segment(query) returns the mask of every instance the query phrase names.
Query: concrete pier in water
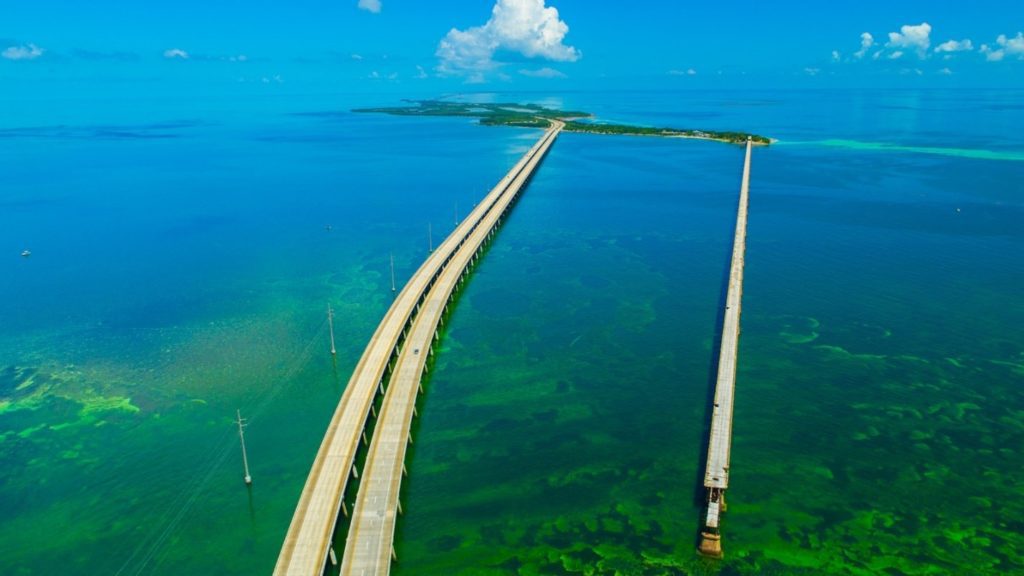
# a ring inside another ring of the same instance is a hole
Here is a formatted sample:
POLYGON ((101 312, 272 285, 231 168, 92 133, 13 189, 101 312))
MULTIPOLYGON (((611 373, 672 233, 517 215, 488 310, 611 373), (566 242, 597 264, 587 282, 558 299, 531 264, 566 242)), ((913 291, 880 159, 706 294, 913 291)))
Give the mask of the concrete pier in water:
POLYGON ((737 366, 746 233, 751 155, 751 143, 748 139, 745 155, 726 302, 716 384, 704 483, 707 490, 707 508, 698 551, 703 555, 719 558, 723 556, 720 528, 721 513, 725 511, 725 492, 728 487, 735 387, 737 366))

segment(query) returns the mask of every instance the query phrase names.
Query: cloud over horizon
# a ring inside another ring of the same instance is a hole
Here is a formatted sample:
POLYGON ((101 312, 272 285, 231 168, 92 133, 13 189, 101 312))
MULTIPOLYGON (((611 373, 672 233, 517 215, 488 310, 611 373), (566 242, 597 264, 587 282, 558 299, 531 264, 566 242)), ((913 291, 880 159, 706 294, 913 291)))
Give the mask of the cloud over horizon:
POLYGON ((358 0, 358 8, 375 14, 381 12, 382 5, 381 0, 358 0))
POLYGON ((0 52, 0 56, 9 60, 33 60, 43 55, 45 50, 32 43, 23 45, 11 46, 0 52))
POLYGON ((549 67, 544 67, 536 70, 524 69, 519 70, 519 74, 529 77, 538 78, 566 78, 567 76, 562 72, 549 67))
POLYGON ((189 54, 185 51, 181 49, 176 48, 172 48, 164 51, 163 56, 168 59, 181 59, 186 60, 189 58, 189 54))
POLYGON ((861 33, 861 49, 854 53, 854 57, 858 59, 862 58, 866 53, 874 44, 874 40, 873 35, 867 32, 861 33))
POLYGON ((898 53, 902 49, 911 49, 916 50, 919 56, 923 58, 927 56, 927 51, 930 46, 930 35, 932 28, 926 21, 918 25, 904 25, 900 28, 900 32, 890 32, 888 35, 889 41, 885 46, 895 48, 898 53))
POLYGON ((999 35, 996 40, 996 48, 993 48, 986 44, 982 44, 979 50, 980 53, 985 54, 986 60, 998 62, 1003 60, 1005 56, 1016 56, 1020 59, 1024 60, 1024 33, 1018 32, 1016 37, 1010 38, 1005 35, 999 35))
MULTIPOLYGON (((932 26, 926 22, 916 25, 902 25, 900 31, 888 33, 888 41, 883 45, 876 43, 871 33, 863 32, 860 36, 860 50, 852 54, 852 58, 844 61, 849 62, 862 59, 871 50, 871 60, 898 60, 910 54, 917 54, 920 60, 929 60, 934 56, 944 61, 954 60, 961 54, 976 52, 989 62, 1000 62, 1009 57, 1024 61, 1024 32, 1017 32, 1015 36, 1000 34, 993 43, 982 43, 977 47, 972 39, 964 38, 960 40, 950 39, 937 45, 932 48, 931 41, 932 26)), ((943 75, 949 75, 953 72, 948 68, 942 68, 937 71, 943 75)), ((838 62, 838 52, 832 51, 832 60, 838 62)))
POLYGON ((511 52, 531 59, 536 58, 561 62, 575 62, 582 56, 579 50, 562 42, 570 29, 560 18, 557 8, 545 6, 545 0, 497 0, 492 10, 491 18, 483 25, 462 30, 452 28, 440 42, 435 55, 441 60, 437 70, 444 75, 469 75, 473 81, 483 80, 484 74, 500 68, 504 63, 495 60, 495 54, 502 52, 511 52))
MULTIPOLYGON (((916 25, 908 24, 901 26, 898 32, 891 32, 887 33, 888 41, 883 45, 876 42, 874 36, 869 32, 863 32, 860 36, 860 49, 852 54, 852 60, 862 60, 871 50, 871 60, 898 60, 909 54, 915 54, 922 60, 928 60, 930 56, 932 26, 927 21, 916 25)), ((933 52, 937 54, 941 54, 944 60, 953 59, 955 53, 973 51, 975 47, 971 39, 965 38, 961 40, 950 39, 934 47, 933 52)), ((833 51, 833 61, 838 61, 837 52, 833 51)), ((982 45, 982 52, 993 51, 982 45)), ((1003 57, 996 54, 995 59, 1003 57)))
POLYGON ((973 50, 973 42, 969 39, 965 39, 960 41, 950 40, 940 44, 935 48, 935 52, 940 53, 948 53, 965 51, 969 51, 973 50))

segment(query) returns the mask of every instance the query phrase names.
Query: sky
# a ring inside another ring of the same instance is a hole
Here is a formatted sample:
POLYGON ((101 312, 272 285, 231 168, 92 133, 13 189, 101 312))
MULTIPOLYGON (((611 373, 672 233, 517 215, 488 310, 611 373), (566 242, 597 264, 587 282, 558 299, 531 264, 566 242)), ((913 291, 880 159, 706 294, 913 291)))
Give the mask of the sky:
POLYGON ((937 2, 930 0, 831 2, 734 0, 730 2, 571 0, 187 0, 148 2, 120 0, 4 2, 0 10, 0 92, 27 98, 82 94, 120 94, 232 92, 447 92, 457 90, 541 90, 733 88, 1024 88, 1024 3, 1020 1, 937 2))

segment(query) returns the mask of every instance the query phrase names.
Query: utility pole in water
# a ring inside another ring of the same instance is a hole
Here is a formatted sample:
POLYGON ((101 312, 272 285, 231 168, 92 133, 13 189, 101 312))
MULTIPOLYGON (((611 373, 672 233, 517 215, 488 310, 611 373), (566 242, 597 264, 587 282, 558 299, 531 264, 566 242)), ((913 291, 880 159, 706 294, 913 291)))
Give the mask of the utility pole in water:
POLYGON ((391 284, 391 289, 394 294, 396 291, 395 272, 393 252, 390 255, 391 284))
POLYGON ((249 471, 246 448, 244 438, 244 428, 246 424, 240 415, 240 409, 236 410, 237 423, 239 432, 244 468, 244 481, 246 485, 252 485, 252 478, 249 471))
POLYGON ((332 355, 336 355, 336 351, 334 335, 333 328, 333 311, 330 304, 328 302, 327 312, 329 327, 331 347, 330 351, 332 355))

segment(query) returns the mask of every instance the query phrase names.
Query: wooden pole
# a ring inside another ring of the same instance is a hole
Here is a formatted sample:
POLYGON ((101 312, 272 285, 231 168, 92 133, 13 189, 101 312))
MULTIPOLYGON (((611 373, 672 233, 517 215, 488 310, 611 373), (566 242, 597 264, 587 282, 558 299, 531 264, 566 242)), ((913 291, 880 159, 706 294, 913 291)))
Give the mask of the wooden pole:
POLYGON ((244 481, 246 485, 252 485, 252 478, 249 471, 246 448, 244 438, 244 428, 245 424, 240 415, 240 409, 236 409, 237 422, 239 433, 243 459, 244 473, 244 481))
POLYGON ((391 280, 391 289, 393 293, 396 292, 395 271, 393 252, 390 255, 391 280))
POLYGON ((329 302, 327 311, 329 326, 331 349, 330 351, 332 355, 336 355, 336 350, 334 334, 333 327, 333 311, 329 302))

